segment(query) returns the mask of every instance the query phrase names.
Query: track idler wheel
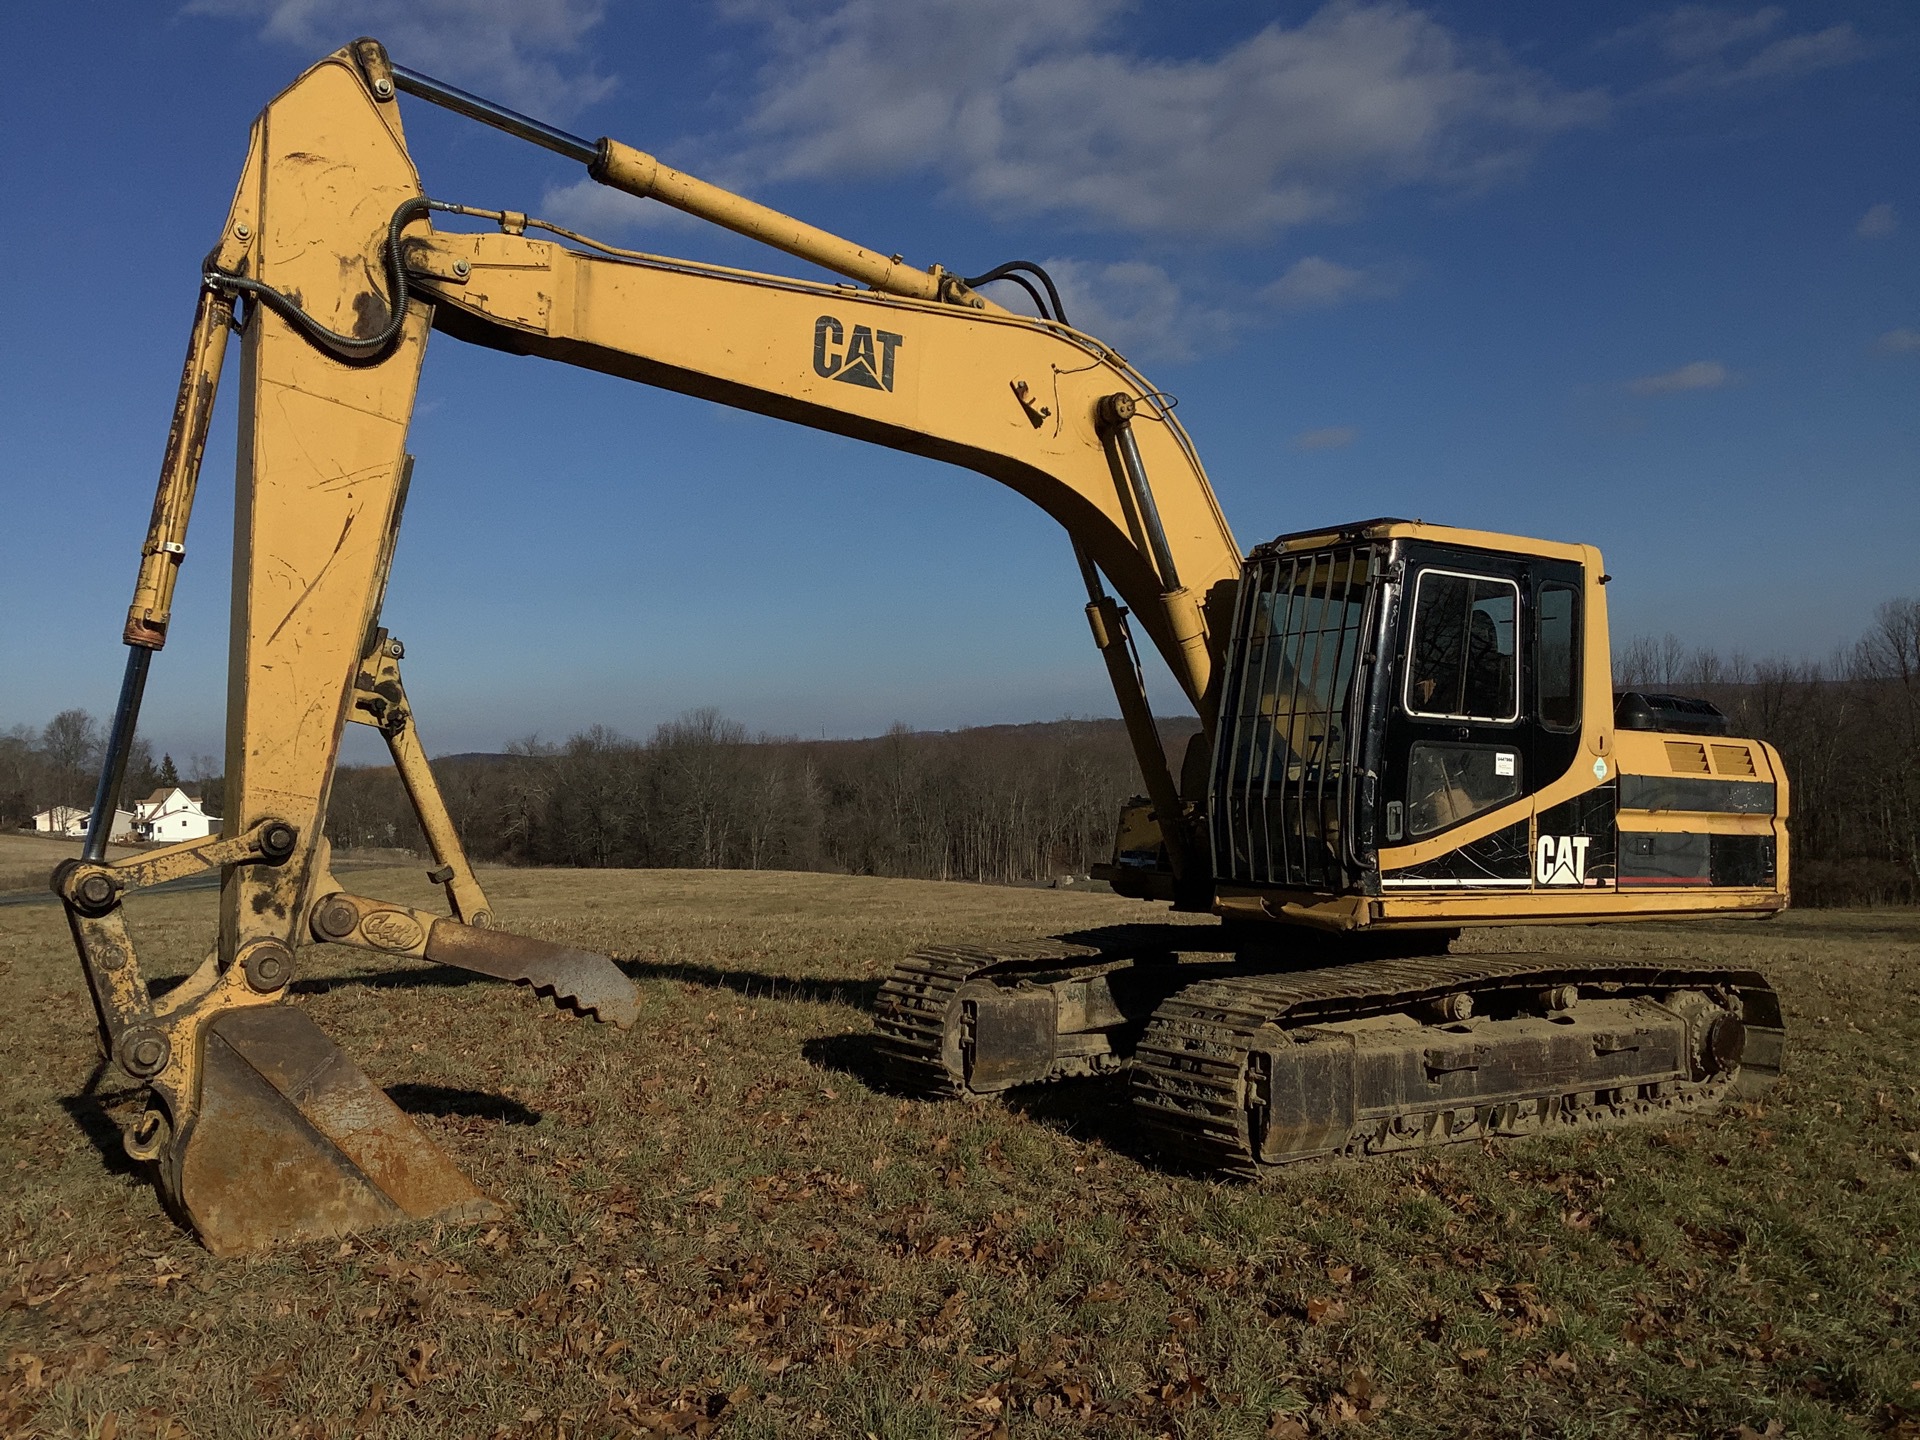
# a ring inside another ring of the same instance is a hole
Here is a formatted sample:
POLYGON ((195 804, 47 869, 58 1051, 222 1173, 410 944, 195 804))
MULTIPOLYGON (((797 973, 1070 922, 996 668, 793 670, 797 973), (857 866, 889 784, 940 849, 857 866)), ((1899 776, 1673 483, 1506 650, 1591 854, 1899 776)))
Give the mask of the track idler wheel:
POLYGON ((234 1254, 283 1243, 331 1238, 410 1218, 469 1222, 496 1218, 501 1212, 301 1010, 278 1004, 224 1011, 203 1031, 199 1102, 184 1130, 171 1136, 152 1110, 129 1135, 129 1151, 157 1162, 160 1187, 171 1207, 216 1255, 234 1254))

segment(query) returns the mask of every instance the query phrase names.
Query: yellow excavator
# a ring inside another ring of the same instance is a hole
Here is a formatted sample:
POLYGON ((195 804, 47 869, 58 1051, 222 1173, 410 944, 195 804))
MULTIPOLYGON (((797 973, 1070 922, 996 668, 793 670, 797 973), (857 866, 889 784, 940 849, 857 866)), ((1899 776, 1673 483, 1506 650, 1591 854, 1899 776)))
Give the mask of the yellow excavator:
POLYGON ((1107 345, 1070 327, 1049 277, 1026 261, 967 277, 868 250, 695 178, 615 140, 585 141, 399 65, 366 38, 320 60, 259 115, 229 216, 201 276, 199 301, 125 639, 127 669, 83 855, 54 873, 94 1000, 103 1050, 149 1097, 123 1137, 173 1210, 217 1253, 354 1231, 404 1217, 483 1218, 495 1207, 287 997, 305 945, 331 943, 512 980, 623 1029, 639 1015, 635 986, 608 958, 497 930, 426 761, 380 607, 411 472, 407 433, 428 333, 584 367, 963 466, 1013 487, 1067 529, 1147 795, 1124 813, 1108 878, 1120 893, 1219 916, 1219 925, 1122 925, 1086 944, 931 949, 904 960, 880 990, 877 1043, 896 1084, 932 1095, 982 1095, 1064 1076, 1124 1071, 1144 1124, 1171 1160, 1224 1173, 1698 1109, 1769 1082, 1785 1048, 1777 997, 1760 974, 1684 961, 1447 952, 1461 926, 1772 914, 1787 905, 1787 783, 1779 756, 1696 701, 1612 692, 1602 557, 1592 548, 1385 518, 1283 536, 1242 554, 1168 399, 1107 345), (223 833, 108 863, 105 848, 152 654, 164 645, 197 477, 229 335, 241 346, 234 588, 223 833), (557 151, 612 188, 655 199, 848 278, 822 284, 622 250, 525 215, 428 199, 402 137, 401 92, 557 151), (379 728, 420 818, 450 914, 355 895, 333 875, 322 821, 346 723, 379 728), (222 886, 216 947, 189 980, 157 997, 144 980, 122 907, 128 892, 217 868, 222 886), (1150 711, 1129 623, 1161 654, 1201 723, 1176 774, 1150 711), (1040 314, 1011 313, 980 292, 1001 282, 1024 286, 1040 314))

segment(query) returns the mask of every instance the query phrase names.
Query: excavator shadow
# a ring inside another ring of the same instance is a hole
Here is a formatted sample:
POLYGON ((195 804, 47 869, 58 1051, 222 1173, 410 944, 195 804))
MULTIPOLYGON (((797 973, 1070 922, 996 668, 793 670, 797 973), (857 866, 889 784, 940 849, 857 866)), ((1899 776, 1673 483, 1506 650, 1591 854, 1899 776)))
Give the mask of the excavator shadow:
POLYGON ((97 1151, 110 1174, 140 1177, 144 1172, 126 1153, 122 1140, 122 1125, 114 1112, 125 1112, 146 1093, 140 1087, 102 1091, 99 1087, 107 1072, 106 1062, 98 1063, 82 1089, 76 1094, 60 1097, 59 1105, 97 1151))
MULTIPOLYGON (((288 995, 323 995, 338 987, 357 986, 375 989, 408 989, 454 987, 478 984, 497 985, 501 983, 497 978, 443 966, 422 963, 414 968, 384 970, 297 979, 287 986, 288 995)), ((158 1000, 190 978, 184 975, 157 977, 147 982, 151 998, 158 1000)))
POLYGON ((474 1119, 514 1126, 534 1126, 542 1119, 541 1112, 507 1096, 492 1092, 430 1084, 402 1083, 386 1087, 386 1094, 402 1110, 413 1116, 474 1119))
POLYGON ((633 980, 677 980, 709 988, 724 989, 747 998, 798 1001, 809 1003, 846 1005, 870 1012, 879 994, 880 980, 849 977, 792 977, 751 970, 734 969, 680 962, 659 963, 616 959, 617 966, 633 980))
POLYGON ((1103 1077, 1074 1078, 1007 1091, 996 1097, 999 1103, 1074 1141, 1107 1149, 1155 1170, 1170 1173, 1191 1173, 1145 1143, 1139 1117, 1132 1104, 1129 1087, 1123 1074, 1103 1077))
POLYGON ((802 1057, 816 1068, 845 1076, 880 1094, 904 1096, 910 1093, 890 1082, 878 1044, 878 1037, 868 1030, 815 1037, 802 1043, 802 1057))
MULTIPOLYGON (((1102 1147, 1155 1169, 1176 1173, 1188 1173, 1142 1144, 1139 1122, 1132 1110, 1125 1078, 1117 1076, 1074 1078, 1004 1091, 975 1103, 1014 1110, 1076 1142, 1102 1147)), ((852 1032, 814 1038, 802 1044, 803 1057, 817 1068, 848 1077, 880 1095, 920 1098, 890 1081, 876 1036, 869 1032, 852 1032)))
MULTIPOLYGON (((99 1087, 107 1072, 103 1063, 78 1093, 59 1098, 59 1105, 98 1153, 109 1172, 126 1176, 142 1176, 147 1172, 127 1155, 123 1142, 123 1125, 147 1092, 141 1086, 102 1091, 99 1087)), ((429 1084, 401 1083, 387 1088, 385 1093, 399 1109, 411 1115, 447 1119, 458 1118, 516 1126, 531 1126, 540 1122, 542 1113, 510 1097, 493 1092, 429 1084)))
MULTIPOLYGON (((798 977, 680 962, 658 963, 615 958, 617 967, 635 981, 676 980, 710 988, 724 989, 748 998, 845 1005, 869 1011, 878 995, 880 981, 847 977, 798 977)), ((418 966, 295 980, 287 989, 291 995, 319 995, 345 985, 378 989, 414 989, 502 984, 497 978, 457 969, 423 963, 418 966)), ((156 1000, 184 981, 184 976, 155 979, 148 988, 156 1000)))

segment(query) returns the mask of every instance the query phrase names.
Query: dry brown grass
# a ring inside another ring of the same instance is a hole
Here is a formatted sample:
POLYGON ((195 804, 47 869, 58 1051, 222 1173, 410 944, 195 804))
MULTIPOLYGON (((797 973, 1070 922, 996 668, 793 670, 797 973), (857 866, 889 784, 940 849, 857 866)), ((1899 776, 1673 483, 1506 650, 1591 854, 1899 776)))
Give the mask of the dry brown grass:
MULTIPOLYGON (((1759 963, 1783 989, 1794 1034, 1788 1077, 1760 1107, 1669 1129, 1591 1133, 1345 1169, 1305 1170, 1260 1188, 1167 1175, 1136 1150, 1124 1107, 1098 1086, 1059 1087, 1003 1106, 909 1103, 869 1085, 866 1007, 877 977, 910 946, 935 938, 1025 937, 1156 914, 1117 897, 807 875, 489 871, 484 877, 507 923, 634 960, 646 1015, 628 1036, 548 1010, 512 988, 316 950, 300 1002, 512 1213, 483 1229, 419 1227, 248 1259, 214 1261, 170 1222, 77 1093, 93 1062, 92 1018, 57 909, 0 909, 8 1082, 0 1108, 2 1429, 44 1435, 613 1435, 654 1432, 756 1436, 1294 1435, 1361 1423, 1380 1434, 1729 1435, 1779 1422, 1793 1436, 1912 1431, 1920 1402, 1920 977, 1916 912, 1797 913, 1770 925, 1489 933, 1482 945, 1675 951, 1759 963)), ((137 897, 131 908, 152 976, 184 973, 211 934, 211 894, 137 897)), ((364 873, 355 887, 427 904, 418 870, 364 873)))
MULTIPOLYGON (((0 894, 29 890, 45 892, 52 870, 61 859, 79 856, 82 844, 81 840, 19 833, 0 833, 0 894)), ((111 846, 109 857, 116 858, 135 852, 128 847, 111 846)))

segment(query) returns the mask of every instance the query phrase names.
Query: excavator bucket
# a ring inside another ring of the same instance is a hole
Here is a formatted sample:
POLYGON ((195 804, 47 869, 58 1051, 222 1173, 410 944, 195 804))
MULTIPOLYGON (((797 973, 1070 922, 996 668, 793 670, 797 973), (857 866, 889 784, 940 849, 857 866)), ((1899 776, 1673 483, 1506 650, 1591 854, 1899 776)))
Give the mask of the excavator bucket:
POLYGON ((285 1004, 226 1011, 210 1022, 204 1036, 199 1103, 191 1121, 159 1158, 161 1188, 172 1207, 215 1255, 235 1254, 281 1243, 329 1238, 408 1219, 487 1220, 502 1213, 303 1012, 285 1004))

